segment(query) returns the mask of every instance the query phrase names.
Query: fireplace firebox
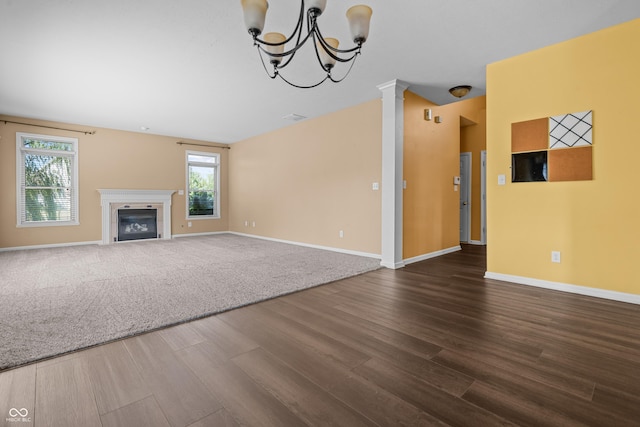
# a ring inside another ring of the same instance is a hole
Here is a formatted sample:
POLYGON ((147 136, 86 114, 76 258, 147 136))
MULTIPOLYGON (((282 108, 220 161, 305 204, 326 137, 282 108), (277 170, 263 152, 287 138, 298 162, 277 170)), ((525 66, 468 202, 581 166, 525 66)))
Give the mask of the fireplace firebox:
POLYGON ((117 241, 123 241, 158 238, 161 238, 157 231, 158 215, 158 209, 150 208, 139 209, 132 208, 128 209, 118 209, 117 223, 118 230, 117 241))

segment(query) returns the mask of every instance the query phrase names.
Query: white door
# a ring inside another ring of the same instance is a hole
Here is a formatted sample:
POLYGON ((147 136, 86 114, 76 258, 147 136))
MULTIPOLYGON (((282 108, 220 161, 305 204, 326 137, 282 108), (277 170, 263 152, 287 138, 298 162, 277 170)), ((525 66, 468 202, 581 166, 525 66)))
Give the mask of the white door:
POLYGON ((460 197, 460 242, 470 242, 471 212, 470 213, 471 204, 471 152, 460 153, 460 189, 459 193, 460 197))

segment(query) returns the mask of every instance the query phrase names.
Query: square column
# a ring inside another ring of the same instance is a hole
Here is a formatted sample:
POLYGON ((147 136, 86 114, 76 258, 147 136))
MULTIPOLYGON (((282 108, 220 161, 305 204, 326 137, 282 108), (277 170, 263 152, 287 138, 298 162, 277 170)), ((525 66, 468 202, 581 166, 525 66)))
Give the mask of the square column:
POLYGON ((382 219, 381 265, 385 267, 395 269, 404 267, 403 256, 403 166, 404 110, 404 92, 409 85, 398 80, 394 80, 378 86, 382 94, 382 219))

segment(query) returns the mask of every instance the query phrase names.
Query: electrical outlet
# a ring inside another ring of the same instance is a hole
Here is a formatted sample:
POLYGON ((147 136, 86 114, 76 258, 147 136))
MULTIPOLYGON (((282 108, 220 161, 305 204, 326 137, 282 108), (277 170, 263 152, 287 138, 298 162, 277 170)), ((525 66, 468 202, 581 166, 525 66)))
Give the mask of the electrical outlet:
POLYGON ((192 223, 190 220, 188 223, 188 227, 192 227, 192 223))
POLYGON ((375 190, 379 190, 379 184, 378 182, 374 182, 372 185, 372 188, 375 192, 375 190))
POLYGON ((560 263, 561 261, 561 255, 560 251, 552 251, 551 254, 551 261, 554 263, 560 263))
POLYGON ((248 221, 245 221, 244 224, 245 227, 248 227, 249 223, 248 221))
POLYGON ((343 230, 340 230, 339 233, 339 237, 342 238, 344 237, 344 233, 343 230))
POLYGON ((254 221, 252 221, 252 227, 256 228, 254 227, 256 227, 256 222, 254 221))

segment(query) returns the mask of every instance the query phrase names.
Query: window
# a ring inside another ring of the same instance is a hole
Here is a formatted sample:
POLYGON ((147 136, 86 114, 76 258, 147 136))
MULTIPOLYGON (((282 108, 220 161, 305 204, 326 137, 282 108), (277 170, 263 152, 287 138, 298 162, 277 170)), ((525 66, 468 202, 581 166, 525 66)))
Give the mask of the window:
POLYGON ((17 181, 17 223, 18 227, 29 226, 78 225, 78 181, 77 138, 71 138, 21 133, 16 133, 17 181))
POLYGON ((219 204, 218 200, 219 178, 219 155, 211 153, 187 151, 187 183, 188 187, 187 208, 187 219, 210 218, 219 218, 219 204))

